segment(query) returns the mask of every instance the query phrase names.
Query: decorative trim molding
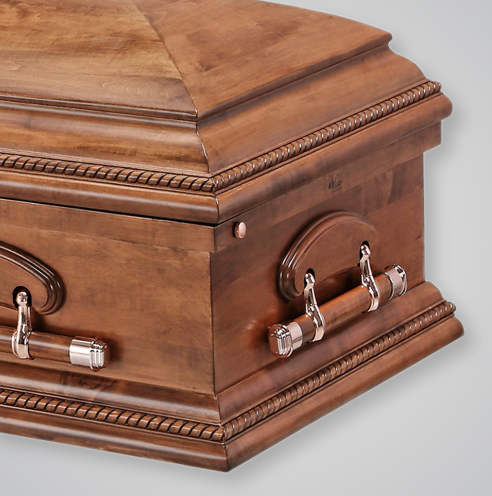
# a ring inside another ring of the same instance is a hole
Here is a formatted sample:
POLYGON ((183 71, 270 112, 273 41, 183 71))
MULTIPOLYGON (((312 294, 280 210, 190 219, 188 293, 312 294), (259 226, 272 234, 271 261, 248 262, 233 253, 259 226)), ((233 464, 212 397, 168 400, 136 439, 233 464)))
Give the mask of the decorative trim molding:
POLYGON ((316 219, 300 231, 291 243, 280 264, 277 276, 277 289, 286 302, 300 296, 304 292, 305 284, 305 275, 309 269, 315 272, 317 281, 323 281, 334 274, 345 272, 359 265, 361 244, 366 241, 370 246, 372 250, 376 251, 379 240, 377 231, 370 221, 355 212, 339 211, 329 213, 316 219), (313 253, 319 253, 320 246, 324 255, 321 261, 313 253), (337 239, 337 243, 332 243, 333 239, 337 239))
MULTIPOLYGON (((15 266, 24 271, 42 283, 46 290, 47 298, 42 307, 35 307, 38 314, 48 315, 54 313, 62 307, 65 297, 65 288, 62 279, 56 272, 43 262, 34 256, 15 246, 6 243, 0 242, 0 260, 3 260, 15 266)), ((11 302, 0 302, 0 305, 8 308, 15 308, 11 302)))
POLYGON ((214 191, 218 191, 289 160, 322 146, 338 138, 352 133, 356 130, 427 98, 442 91, 440 83, 428 81, 421 85, 350 116, 345 119, 329 125, 310 134, 276 149, 255 159, 238 166, 213 177, 214 185, 214 191))
POLYGON ((207 440, 220 443, 225 442, 302 399, 402 342, 454 313, 455 307, 452 303, 444 302, 422 314, 325 367, 222 426, 195 422, 147 413, 130 411, 106 406, 0 388, 0 404, 12 408, 42 412, 48 414, 65 416, 169 434, 207 440))
POLYGON ((254 159, 209 178, 172 173, 168 173, 123 167, 99 165, 54 160, 29 156, 0 153, 0 169, 7 169, 65 176, 76 178, 158 188, 207 193, 214 193, 240 182, 326 144, 336 139, 349 134, 369 124, 412 105, 441 91, 441 84, 428 81, 420 85, 337 122, 329 125, 254 159))
POLYGON ((73 400, 59 398, 0 388, 0 411, 2 405, 25 410, 30 410, 50 414, 112 424, 120 426, 147 430, 220 442, 224 439, 223 427, 216 425, 206 424, 152 414, 125 410, 91 403, 78 402, 73 400))
POLYGON ((224 439, 228 440, 265 419, 284 409, 303 398, 351 371, 363 364, 434 324, 453 314, 456 308, 454 304, 445 302, 434 307, 410 321, 385 334, 379 338, 358 349, 299 382, 224 425, 224 439))

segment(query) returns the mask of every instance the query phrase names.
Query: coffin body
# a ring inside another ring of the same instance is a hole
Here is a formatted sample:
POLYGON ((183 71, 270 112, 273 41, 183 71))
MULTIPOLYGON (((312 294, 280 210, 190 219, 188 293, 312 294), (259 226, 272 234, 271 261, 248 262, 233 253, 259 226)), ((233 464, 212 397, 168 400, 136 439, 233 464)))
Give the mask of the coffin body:
POLYGON ((0 14, 8 27, 0 35, 0 52, 8 67, 0 76, 0 265, 2 273, 0 320, 0 430, 222 470, 227 470, 462 335, 462 327, 454 316, 454 308, 424 276, 423 153, 441 142, 440 122, 452 112, 439 84, 427 80, 415 65, 388 50, 389 35, 368 26, 330 16, 250 0, 182 2, 148 0, 93 2, 47 0, 19 5, 0 1, 0 14), (305 260, 291 272, 301 279, 307 269, 316 275, 316 296, 321 305, 360 287, 359 249, 366 229, 371 233, 371 267, 376 276, 395 263, 406 270, 408 291, 372 312, 357 313, 315 343, 307 343, 286 359, 279 359, 268 346, 268 328, 305 314, 301 283, 293 281, 287 298, 281 271, 289 250, 305 260), (11 302, 19 288, 27 288, 32 303, 31 359, 22 361, 11 350, 19 312, 11 302), (73 364, 71 344, 79 335, 101 340, 110 352, 103 369, 97 372, 73 364), (303 251, 294 244, 314 223, 330 225, 303 251), (11 38, 10 32, 41 33, 11 38), (342 229, 342 218, 353 222, 342 229))

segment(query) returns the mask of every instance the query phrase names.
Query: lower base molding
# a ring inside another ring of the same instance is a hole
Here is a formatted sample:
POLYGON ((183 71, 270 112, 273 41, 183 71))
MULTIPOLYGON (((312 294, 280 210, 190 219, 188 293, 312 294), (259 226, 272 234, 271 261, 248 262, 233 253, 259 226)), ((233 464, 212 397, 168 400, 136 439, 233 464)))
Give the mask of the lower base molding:
POLYGON ((109 406, 0 387, 0 431, 8 433, 186 464, 223 471, 231 469, 305 426, 450 343, 464 334, 462 326, 454 316, 455 307, 451 303, 441 302, 412 319, 303 379, 265 401, 223 424, 208 424, 143 412, 130 411, 109 406))

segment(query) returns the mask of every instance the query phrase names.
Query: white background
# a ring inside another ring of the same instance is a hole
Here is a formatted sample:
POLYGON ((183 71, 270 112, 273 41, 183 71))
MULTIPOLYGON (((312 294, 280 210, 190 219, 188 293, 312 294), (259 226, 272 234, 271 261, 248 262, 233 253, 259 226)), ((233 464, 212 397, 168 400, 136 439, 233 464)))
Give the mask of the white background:
POLYGON ((490 3, 485 1, 430 0, 426 2, 403 2, 396 0, 349 0, 343 1, 303 0, 277 2, 331 13, 376 26, 393 33, 392 49, 417 63, 429 79, 440 81, 455 107, 453 116, 443 124, 443 146, 426 153, 426 235, 427 279, 439 286, 445 298, 458 305, 457 315, 465 326, 466 336, 462 339, 296 434, 228 474, 217 473, 176 465, 0 434, 0 494, 141 495, 151 494, 238 495, 286 494, 443 495, 491 495, 492 444, 491 377, 492 354, 491 303, 492 204, 491 137, 491 51, 492 47, 490 3))

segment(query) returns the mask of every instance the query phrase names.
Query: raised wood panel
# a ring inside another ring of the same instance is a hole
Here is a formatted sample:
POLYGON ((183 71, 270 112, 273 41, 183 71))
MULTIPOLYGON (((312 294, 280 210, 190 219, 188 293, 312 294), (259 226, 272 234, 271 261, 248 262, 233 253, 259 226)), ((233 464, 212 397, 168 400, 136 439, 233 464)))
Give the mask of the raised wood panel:
POLYGON ((249 0, 198 0, 194 2, 163 2, 159 0, 134 0, 136 5, 145 13, 171 53, 197 107, 200 116, 204 116, 284 85, 294 80, 340 62, 357 54, 389 42, 390 35, 375 28, 336 17, 290 7, 249 0))
POLYGON ((372 252, 378 252, 378 234, 374 227, 367 219, 352 212, 336 211, 317 218, 303 230, 297 236, 288 249, 279 267, 277 279, 278 291, 286 301, 299 297, 304 291, 306 283, 305 276, 310 271, 318 284, 325 280, 339 273, 351 270, 359 265, 362 243, 369 245, 372 252))
POLYGON ((29 303, 39 314, 44 315, 55 313, 63 306, 65 298, 65 288, 62 280, 54 270, 41 260, 31 254, 0 240, 0 272, 2 276, 2 283, 0 289, 0 306, 13 309, 17 307, 16 295, 20 288, 30 288, 29 303))
POLYGON ((373 27, 321 13, 249 0, 199 0, 194 2, 151 0, 109 0, 102 3, 95 0, 37 0, 26 5, 3 1, 0 7, 4 28, 0 37, 0 47, 6 61, 6 68, 0 76, 0 92, 33 98, 70 102, 81 105, 121 107, 142 113, 174 112, 191 118, 237 102, 239 98, 249 98, 388 42, 390 35, 373 27), (35 30, 37 37, 28 36, 35 30))

